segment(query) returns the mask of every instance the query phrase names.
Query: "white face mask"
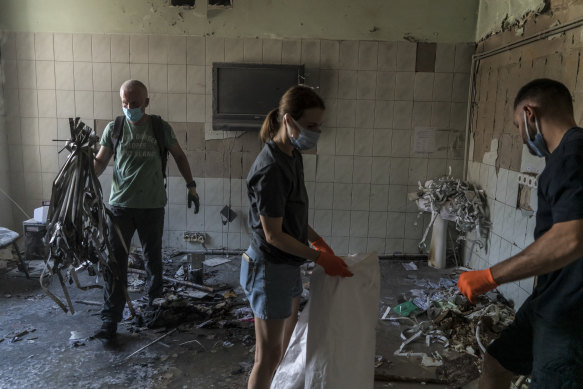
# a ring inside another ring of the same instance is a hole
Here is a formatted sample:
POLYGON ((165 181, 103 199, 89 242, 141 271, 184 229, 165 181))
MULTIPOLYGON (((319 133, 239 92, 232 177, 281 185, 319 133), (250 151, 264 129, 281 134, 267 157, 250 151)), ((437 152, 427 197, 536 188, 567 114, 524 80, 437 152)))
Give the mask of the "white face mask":
POLYGON ((307 129, 303 127, 294 119, 289 114, 287 117, 292 120, 295 125, 300 131, 299 137, 297 139, 293 137, 290 126, 286 122, 286 126, 289 138, 291 142, 297 149, 302 150, 307 150, 315 147, 316 146, 320 136, 320 132, 312 131, 307 129))

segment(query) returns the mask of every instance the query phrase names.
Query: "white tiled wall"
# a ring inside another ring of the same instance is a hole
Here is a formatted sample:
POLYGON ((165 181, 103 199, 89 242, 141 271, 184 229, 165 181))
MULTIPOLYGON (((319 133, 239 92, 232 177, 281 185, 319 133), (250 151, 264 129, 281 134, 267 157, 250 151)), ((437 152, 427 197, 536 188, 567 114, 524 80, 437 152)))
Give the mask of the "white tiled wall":
MULTIPOLYGON (((198 122, 210 125, 212 114, 211 62, 220 61, 306 64, 307 84, 317 86, 327 106, 325 127, 317 153, 304 155, 306 185, 310 195, 310 222, 331 244, 338 253, 373 250, 383 253, 415 253, 428 217, 418 217, 415 205, 407 200, 407 192, 414 191, 418 182, 445 173, 450 165, 455 175, 461 176, 463 151, 452 147, 463 139, 469 66, 473 44, 437 44, 436 73, 415 73, 417 44, 405 42, 311 40, 225 39, 216 37, 43 33, 15 33, 10 35, 3 49, 2 64, 7 73, 5 94, 8 154, 12 192, 29 211, 50 196, 51 181, 65 156, 55 154, 60 147, 51 139, 68 137, 68 116, 79 116, 88 123, 95 119, 110 120, 121 113, 117 88, 127 78, 137 78, 147 83, 150 93, 150 112, 159 114, 171 122, 198 122), (413 129, 417 126, 431 126, 438 129, 438 151, 432 155, 413 152, 413 129)), ((208 248, 245 248, 249 241, 247 222, 247 196, 244 180, 221 177, 196 177, 202 204, 198 216, 186 208, 183 178, 170 177, 168 184, 169 200, 164 238, 166 246, 196 249, 201 247, 183 243, 184 230, 208 232, 208 248), (223 226, 218 211, 228 202, 239 215, 233 223, 223 226)), ((109 195, 112 171, 109 167, 101 178, 105 195, 109 195)), ((221 134, 209 132, 207 136, 222 138, 221 134)))
MULTIPOLYGON (((468 266, 475 269, 485 269, 505 260, 521 251, 534 241, 534 230, 536 221, 534 215, 528 216, 521 210, 517 206, 518 186, 518 172, 500 168, 496 173, 496 167, 485 163, 470 161, 468 168, 468 180, 478 184, 484 189, 487 195, 492 226, 486 247, 480 249, 477 244, 470 254, 471 245, 467 245, 465 254, 468 266)), ((533 284, 533 277, 519 282, 510 283, 500 286, 499 290, 508 298, 514 301, 518 308, 532 292, 533 284)), ((536 200, 530 202, 536 208, 536 200)), ((536 196, 536 189, 531 194, 536 196)))

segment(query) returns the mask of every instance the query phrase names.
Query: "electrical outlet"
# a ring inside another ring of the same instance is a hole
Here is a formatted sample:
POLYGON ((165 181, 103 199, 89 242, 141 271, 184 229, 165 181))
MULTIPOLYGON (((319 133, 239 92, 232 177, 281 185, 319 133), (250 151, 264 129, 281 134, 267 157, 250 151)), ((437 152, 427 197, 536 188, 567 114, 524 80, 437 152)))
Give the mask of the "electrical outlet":
POLYGON ((204 244, 206 240, 206 234, 203 232, 199 232, 185 231, 184 234, 184 241, 185 241, 204 244))

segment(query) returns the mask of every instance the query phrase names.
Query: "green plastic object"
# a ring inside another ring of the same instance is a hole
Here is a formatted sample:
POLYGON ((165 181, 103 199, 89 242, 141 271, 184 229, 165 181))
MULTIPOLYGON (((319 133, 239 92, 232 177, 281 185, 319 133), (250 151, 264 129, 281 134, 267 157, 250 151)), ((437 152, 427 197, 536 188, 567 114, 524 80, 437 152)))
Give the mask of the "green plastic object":
POLYGON ((405 317, 407 317, 419 310, 419 309, 411 300, 406 302, 405 302, 398 305, 393 308, 393 311, 399 315, 405 317))

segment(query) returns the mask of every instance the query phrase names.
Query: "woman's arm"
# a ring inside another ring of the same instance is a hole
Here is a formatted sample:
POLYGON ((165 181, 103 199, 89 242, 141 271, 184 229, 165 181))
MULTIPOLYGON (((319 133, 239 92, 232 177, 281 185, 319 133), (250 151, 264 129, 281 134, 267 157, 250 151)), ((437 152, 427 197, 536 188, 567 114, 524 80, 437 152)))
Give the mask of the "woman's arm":
MULTIPOLYGON (((260 215, 260 218, 265 236, 268 243, 285 252, 301 258, 305 258, 315 262, 320 254, 319 252, 310 248, 288 234, 282 231, 283 217, 272 218, 260 215)), ((310 227, 308 230, 308 235, 310 238, 310 231, 315 234, 315 233, 310 227)))

